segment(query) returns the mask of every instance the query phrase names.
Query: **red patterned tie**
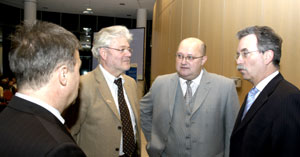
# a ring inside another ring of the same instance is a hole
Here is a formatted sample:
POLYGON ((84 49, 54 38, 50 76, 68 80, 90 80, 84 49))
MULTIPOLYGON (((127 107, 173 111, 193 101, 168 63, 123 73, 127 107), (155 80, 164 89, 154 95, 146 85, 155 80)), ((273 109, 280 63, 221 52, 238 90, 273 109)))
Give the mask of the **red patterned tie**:
POLYGON ((123 152, 129 156, 131 156, 133 153, 135 149, 135 142, 133 130, 130 115, 129 110, 127 106, 126 102, 124 98, 122 83, 122 79, 120 78, 114 81, 114 82, 118 87, 118 99, 119 107, 121 118, 122 125, 123 141, 123 152))

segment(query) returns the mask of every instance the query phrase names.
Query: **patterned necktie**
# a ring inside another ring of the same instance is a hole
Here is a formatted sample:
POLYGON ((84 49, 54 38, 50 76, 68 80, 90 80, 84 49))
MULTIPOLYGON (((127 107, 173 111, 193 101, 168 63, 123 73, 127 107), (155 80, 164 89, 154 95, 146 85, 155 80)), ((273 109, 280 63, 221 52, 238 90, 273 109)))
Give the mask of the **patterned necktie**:
POLYGON ((135 143, 134 134, 131 121, 129 110, 127 106, 126 102, 124 98, 122 83, 122 79, 120 78, 114 81, 114 82, 118 87, 118 100, 120 113, 122 126, 123 140, 123 151, 126 155, 131 156, 135 150, 135 143))
POLYGON ((190 107, 190 103, 192 99, 192 89, 190 85, 191 85, 192 81, 190 80, 188 80, 187 82, 186 80, 187 88, 184 98, 185 100, 185 104, 189 107, 190 107))
POLYGON ((254 87, 255 88, 253 88, 249 91, 246 104, 243 114, 242 119, 243 119, 246 114, 251 106, 255 100, 255 96, 259 91, 258 89, 254 87))

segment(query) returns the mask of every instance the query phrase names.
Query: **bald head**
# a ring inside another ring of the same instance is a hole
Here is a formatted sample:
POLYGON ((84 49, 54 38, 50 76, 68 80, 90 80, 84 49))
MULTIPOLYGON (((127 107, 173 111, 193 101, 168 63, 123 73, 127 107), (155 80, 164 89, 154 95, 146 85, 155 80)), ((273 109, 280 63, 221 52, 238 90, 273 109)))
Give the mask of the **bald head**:
POLYGON ((205 46, 204 42, 196 38, 187 38, 183 40, 180 42, 176 55, 177 55, 176 60, 176 69, 179 76, 180 77, 186 80, 192 80, 196 78, 200 74, 201 70, 207 59, 207 56, 205 56, 205 46))
POLYGON ((201 55, 205 55, 206 53, 206 44, 205 46, 204 42, 197 38, 192 37, 188 37, 190 38, 187 38, 181 41, 178 47, 178 51, 181 47, 186 47, 190 49, 196 50, 196 51, 200 52, 201 55))

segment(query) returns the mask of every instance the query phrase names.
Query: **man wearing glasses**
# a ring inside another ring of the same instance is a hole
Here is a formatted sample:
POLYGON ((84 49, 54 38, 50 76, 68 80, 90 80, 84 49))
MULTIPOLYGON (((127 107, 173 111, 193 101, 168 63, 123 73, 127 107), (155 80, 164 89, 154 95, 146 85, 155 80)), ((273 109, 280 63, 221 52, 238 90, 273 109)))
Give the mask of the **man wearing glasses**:
POLYGON ((122 26, 113 26, 104 28, 95 34, 92 51, 94 56, 99 60, 99 66, 92 71, 85 75, 81 76, 80 80, 79 111, 79 116, 74 126, 71 127, 72 134, 80 147, 86 152, 87 156, 94 157, 114 157, 123 156, 127 157, 138 156, 140 155, 140 129, 139 110, 137 94, 137 86, 135 80, 123 73, 129 69, 132 50, 130 47, 130 42, 132 39, 132 35, 126 27, 122 26))
POLYGON ((154 157, 161 156, 166 156, 179 157, 183 156, 194 157, 203 157, 228 156, 229 152, 229 140, 236 116, 238 112, 239 106, 238 98, 235 86, 232 80, 216 74, 208 73, 203 67, 207 60, 205 44, 200 40, 196 38, 188 38, 181 41, 176 54, 176 67, 177 73, 169 74, 157 77, 148 93, 140 100, 141 114, 141 123, 144 134, 147 140, 147 150, 149 155, 154 157))
POLYGON ((299 156, 300 152, 299 146, 300 142, 300 92, 296 87, 284 79, 279 70, 279 66, 281 55, 282 38, 269 27, 265 26, 252 26, 239 31, 237 34, 239 42, 236 59, 237 67, 244 79, 249 81, 253 86, 245 99, 237 118, 235 126, 231 136, 230 155, 232 157, 290 157, 299 156))

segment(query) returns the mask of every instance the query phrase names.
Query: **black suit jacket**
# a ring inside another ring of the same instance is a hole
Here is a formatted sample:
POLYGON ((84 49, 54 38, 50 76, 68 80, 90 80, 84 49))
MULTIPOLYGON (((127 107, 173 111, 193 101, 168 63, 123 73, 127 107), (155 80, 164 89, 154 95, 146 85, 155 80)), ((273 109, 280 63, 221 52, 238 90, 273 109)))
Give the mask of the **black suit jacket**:
POLYGON ((63 157, 70 156, 74 157, 81 156, 86 156, 83 152, 76 144, 68 131, 62 123, 51 113, 38 105, 15 96, 4 110, 0 114, 0 156, 3 157, 7 156, 14 157, 20 156, 24 157, 26 156, 30 157, 53 156, 59 156, 63 157))
POLYGON ((235 126, 231 136, 230 153, 230 157, 294 157, 300 155, 300 100, 300 93, 298 89, 283 78, 281 74, 279 74, 270 81, 257 98, 241 122, 241 119, 245 106, 247 95, 237 118, 235 126))

